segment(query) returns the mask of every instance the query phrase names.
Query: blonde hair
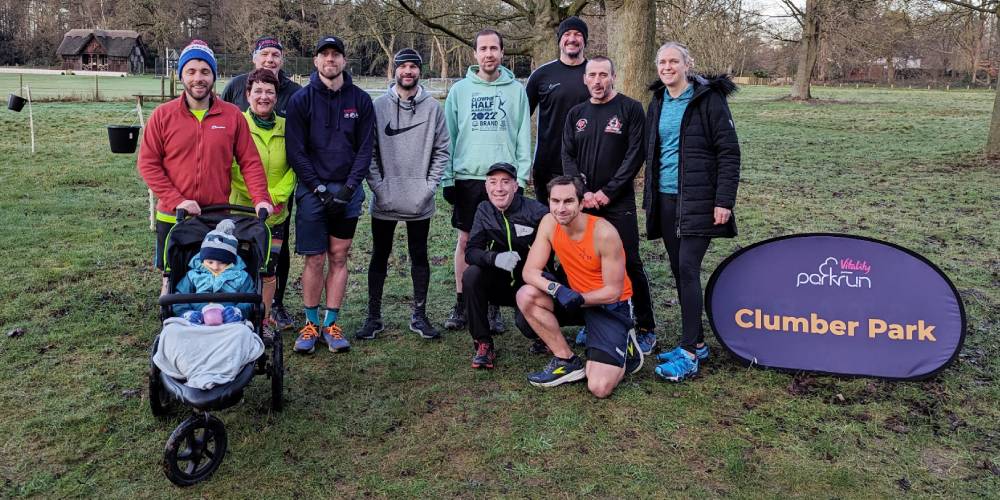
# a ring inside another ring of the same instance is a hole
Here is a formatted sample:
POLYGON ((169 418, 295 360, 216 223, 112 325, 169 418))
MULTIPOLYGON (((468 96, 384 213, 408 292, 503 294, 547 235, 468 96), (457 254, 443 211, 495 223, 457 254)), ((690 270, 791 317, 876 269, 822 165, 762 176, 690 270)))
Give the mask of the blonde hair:
MULTIPOLYGON (((694 67, 694 61, 690 54, 689 49, 684 45, 678 42, 672 41, 668 41, 659 47, 656 53, 656 59, 659 59, 659 55, 664 51, 672 48, 677 50, 681 55, 683 62, 690 67, 694 67)), ((654 64, 656 64, 657 60, 654 60, 654 64)))

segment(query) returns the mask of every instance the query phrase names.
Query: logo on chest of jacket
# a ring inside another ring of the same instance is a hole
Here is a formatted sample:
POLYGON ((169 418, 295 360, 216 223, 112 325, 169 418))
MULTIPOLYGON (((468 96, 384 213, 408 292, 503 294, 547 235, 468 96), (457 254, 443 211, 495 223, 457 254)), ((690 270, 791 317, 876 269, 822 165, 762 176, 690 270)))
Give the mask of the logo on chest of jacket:
POLYGON ((359 116, 358 112, 356 108, 348 108, 343 110, 343 118, 351 119, 355 119, 359 116))
POLYGON ((226 129, 226 127, 222 125, 211 125, 210 128, 211 130, 222 129, 226 129))
POLYGON ((588 123, 587 119, 582 118, 576 121, 575 128, 577 132, 581 132, 585 130, 588 123))
POLYGON ((619 118, 615 114, 609 121, 604 131, 607 133, 621 134, 623 125, 619 118))

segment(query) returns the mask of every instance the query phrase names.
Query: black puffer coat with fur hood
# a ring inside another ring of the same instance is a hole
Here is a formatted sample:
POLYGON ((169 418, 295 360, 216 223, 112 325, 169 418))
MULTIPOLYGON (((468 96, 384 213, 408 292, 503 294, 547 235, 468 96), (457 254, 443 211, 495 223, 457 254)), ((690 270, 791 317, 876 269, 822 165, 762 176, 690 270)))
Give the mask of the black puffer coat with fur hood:
MULTIPOLYGON (((736 235, 735 213, 726 225, 714 225, 714 210, 716 206, 732 210, 735 204, 740 175, 741 157, 739 144, 727 99, 737 88, 727 75, 711 76, 689 75, 689 81, 694 88, 693 95, 682 118, 678 176, 678 220, 676 225, 679 236, 732 237, 736 235)), ((658 127, 665 89, 664 84, 658 80, 649 87, 653 94, 647 111, 646 124, 647 137, 645 179, 643 205, 647 215, 646 221, 647 237, 651 239, 662 238, 658 200, 660 145, 658 127)))

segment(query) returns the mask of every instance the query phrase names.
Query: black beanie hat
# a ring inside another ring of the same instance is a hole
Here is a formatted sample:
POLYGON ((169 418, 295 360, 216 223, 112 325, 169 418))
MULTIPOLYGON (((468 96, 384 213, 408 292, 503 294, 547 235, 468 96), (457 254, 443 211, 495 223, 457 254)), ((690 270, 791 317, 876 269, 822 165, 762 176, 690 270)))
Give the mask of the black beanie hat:
POLYGON ((562 36, 566 31, 573 30, 579 31, 583 35, 585 46, 588 42, 588 28, 586 23, 580 18, 575 16, 571 16, 563 20, 558 27, 557 40, 561 40, 562 36))
POLYGON ((419 67, 422 67, 422 58, 418 52, 411 48, 404 48, 397 52, 394 57, 393 64, 393 68, 394 70, 404 63, 411 62, 415 64, 419 67))

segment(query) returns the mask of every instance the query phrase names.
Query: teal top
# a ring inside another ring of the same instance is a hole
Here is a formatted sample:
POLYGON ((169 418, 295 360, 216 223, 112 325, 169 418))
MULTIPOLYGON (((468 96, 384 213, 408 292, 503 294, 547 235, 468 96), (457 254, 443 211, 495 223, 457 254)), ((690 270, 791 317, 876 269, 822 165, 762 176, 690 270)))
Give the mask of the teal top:
POLYGON ((675 98, 671 97, 668 91, 664 88, 664 96, 658 124, 658 130, 660 141, 660 161, 659 184, 658 189, 660 193, 669 194, 678 194, 678 184, 679 148, 680 143, 681 121, 694 92, 693 86, 689 85, 681 95, 675 98))

